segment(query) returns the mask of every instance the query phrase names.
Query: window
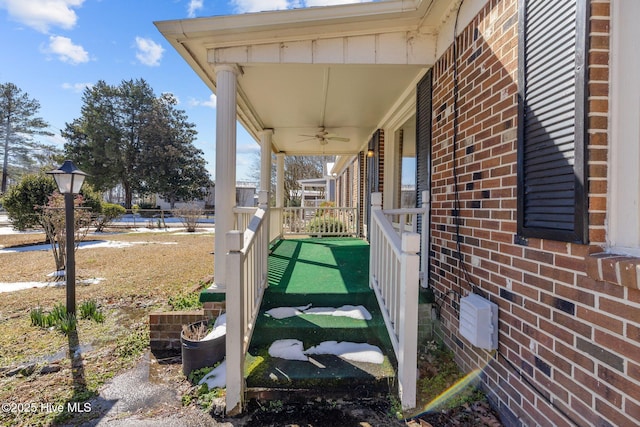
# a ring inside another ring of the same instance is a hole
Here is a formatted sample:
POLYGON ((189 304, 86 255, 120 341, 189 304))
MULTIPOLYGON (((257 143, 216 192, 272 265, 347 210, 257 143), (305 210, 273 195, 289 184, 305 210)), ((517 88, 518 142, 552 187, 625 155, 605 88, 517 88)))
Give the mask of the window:
POLYGON ((636 0, 618 0, 611 5, 610 98, 610 129, 609 198, 607 212, 608 232, 607 239, 612 252, 640 257, 640 172, 640 81, 637 77, 640 73, 640 58, 637 54, 637 42, 640 37, 640 27, 636 19, 640 14, 640 2, 636 0))
POLYGON ((587 5, 585 0, 520 0, 519 84, 518 187, 518 234, 523 237, 534 237, 580 243, 588 243, 588 212, 586 152, 586 131, 587 5))

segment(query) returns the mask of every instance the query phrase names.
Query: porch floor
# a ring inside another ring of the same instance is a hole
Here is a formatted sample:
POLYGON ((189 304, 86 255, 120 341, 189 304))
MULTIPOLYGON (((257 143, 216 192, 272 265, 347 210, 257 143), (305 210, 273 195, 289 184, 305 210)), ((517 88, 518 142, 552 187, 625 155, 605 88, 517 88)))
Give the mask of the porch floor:
POLYGON ((368 286, 369 246, 365 241, 354 238, 326 238, 317 238, 281 240, 275 244, 269 259, 269 286, 265 292, 245 364, 248 395, 262 395, 282 391, 306 392, 317 397, 366 397, 394 392, 395 362, 393 351, 374 293, 368 286), (275 340, 292 339, 301 341, 305 350, 326 341, 366 343, 379 347, 384 357, 382 363, 360 362, 352 361, 333 355, 309 355, 309 361, 291 360, 269 356, 269 348, 275 340), (299 307, 310 305, 314 307, 364 306, 371 315, 370 320, 328 315, 304 314, 278 319, 265 313, 270 309, 284 307, 299 307))

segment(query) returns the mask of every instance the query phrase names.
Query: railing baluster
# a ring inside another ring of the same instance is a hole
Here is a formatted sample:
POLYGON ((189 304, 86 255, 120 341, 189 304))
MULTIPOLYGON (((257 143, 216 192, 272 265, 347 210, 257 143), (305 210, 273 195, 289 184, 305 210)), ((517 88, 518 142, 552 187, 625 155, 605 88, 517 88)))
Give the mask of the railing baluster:
POLYGON ((376 294, 398 361, 398 369, 399 391, 401 403, 404 408, 414 407, 416 403, 417 333, 418 289, 420 276, 419 265, 420 236, 416 233, 418 215, 426 215, 425 205, 421 208, 381 210, 381 194, 375 192, 372 196, 370 236, 370 286, 376 294))

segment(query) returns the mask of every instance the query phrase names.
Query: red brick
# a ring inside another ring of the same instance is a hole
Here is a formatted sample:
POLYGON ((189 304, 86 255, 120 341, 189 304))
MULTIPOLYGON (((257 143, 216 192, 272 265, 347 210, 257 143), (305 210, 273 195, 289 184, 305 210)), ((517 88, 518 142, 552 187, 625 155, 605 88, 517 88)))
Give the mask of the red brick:
POLYGON ((599 309, 623 318, 628 321, 631 321, 636 323, 640 323, 640 308, 636 307, 620 302, 608 298, 600 297, 599 309))
POLYGON ((612 425, 621 426, 630 426, 637 425, 637 420, 631 419, 627 417, 617 410, 613 408, 602 400, 596 397, 595 410, 610 422, 612 425))
POLYGON ((585 322, 589 322, 611 331, 618 334, 622 334, 624 326, 623 322, 619 320, 615 319, 600 312, 579 306, 575 309, 577 310, 576 314, 579 318, 584 320, 585 322))
POLYGON ((630 399, 625 399, 625 413, 633 419, 638 420, 640 420, 640 405, 630 399))
POLYGON ((614 390, 598 378, 590 374, 586 374, 577 368, 574 372, 574 379, 580 384, 584 385, 587 389, 591 390, 608 401, 618 402, 622 402, 622 396, 618 392, 614 390))
POLYGON ((640 361, 640 348, 636 343, 632 343, 620 336, 617 336, 607 332, 596 329, 594 331, 594 340, 596 343, 609 351, 616 353, 636 361, 640 361))
POLYGON ((547 333, 555 338, 564 342, 568 344, 573 344, 574 338, 573 333, 565 329, 559 327, 555 324, 544 319, 540 319, 539 325, 541 329, 547 333))
POLYGON ((559 384, 566 389, 572 394, 577 397, 582 401, 590 405, 593 398, 593 395, 589 389, 577 384, 570 375, 566 375, 560 371, 554 371, 553 375, 553 379, 559 384))
MULTIPOLYGON (((624 377, 621 373, 618 372, 601 365, 598 370, 598 377, 618 390, 622 391, 634 400, 640 400, 640 387, 633 382, 624 377)), ((617 407, 622 407, 622 401, 618 402, 617 400, 610 400, 608 402, 617 407)))

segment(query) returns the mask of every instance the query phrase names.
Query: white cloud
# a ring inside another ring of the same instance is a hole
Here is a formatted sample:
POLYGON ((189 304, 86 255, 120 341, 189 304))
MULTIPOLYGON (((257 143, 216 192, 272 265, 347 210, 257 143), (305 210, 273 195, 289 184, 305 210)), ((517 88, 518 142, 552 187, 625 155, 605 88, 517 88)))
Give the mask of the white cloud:
POLYGON ((303 2, 306 7, 325 6, 344 4, 351 4, 358 3, 371 2, 371 0, 307 0, 303 2))
POLYGON ((48 32, 50 27, 60 27, 66 29, 70 29, 74 27, 77 21, 77 16, 73 8, 79 7, 83 4, 84 0, 0 0, 0 8, 6 9, 9 15, 15 20, 39 31, 44 33, 48 32))
POLYGON ((232 0, 231 4, 232 3, 237 13, 241 13, 256 12, 270 10, 279 10, 284 9, 291 8, 291 1, 287 0, 232 0))
POLYGON ((189 1, 188 12, 188 17, 192 18, 196 16, 196 13, 198 10, 203 8, 203 0, 191 0, 189 1))
POLYGON ((93 83, 62 83, 62 88, 66 90, 69 90, 75 93, 82 93, 86 88, 90 88, 93 87, 93 83))
POLYGON ((277 10, 298 8, 307 7, 326 6, 344 4, 350 4, 357 3, 370 2, 373 0, 232 0, 231 2, 237 13, 246 13, 273 10, 277 10))
POLYGON ((55 55, 63 62, 65 62, 76 65, 77 64, 88 62, 90 58, 88 52, 81 46, 73 43, 70 38, 59 36, 50 36, 49 41, 49 45, 46 51, 55 55))
POLYGON ((193 98, 189 99, 188 105, 192 107, 196 107, 200 106, 209 107, 215 109, 217 104, 217 99, 215 94, 211 94, 208 100, 202 101, 204 100, 198 100, 193 98))
POLYGON ((136 37, 136 49, 138 49, 138 52, 136 52, 136 57, 142 64, 147 65, 151 67, 156 67, 160 65, 160 61, 164 52, 164 48, 157 43, 150 39, 147 39, 143 37, 136 37))
POLYGON ((159 44, 148 38, 136 37, 135 41, 137 50, 136 57, 142 64, 150 66, 159 66, 165 49, 159 44))

